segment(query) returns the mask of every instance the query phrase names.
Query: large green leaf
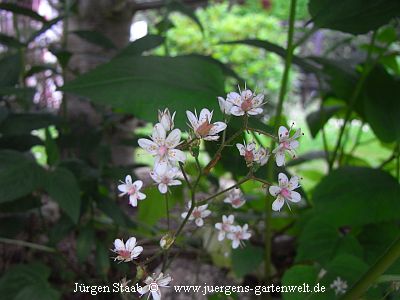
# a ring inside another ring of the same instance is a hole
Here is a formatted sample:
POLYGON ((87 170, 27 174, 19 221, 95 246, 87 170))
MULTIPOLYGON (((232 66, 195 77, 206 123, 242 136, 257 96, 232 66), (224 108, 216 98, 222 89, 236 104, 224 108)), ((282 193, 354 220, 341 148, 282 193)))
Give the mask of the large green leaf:
POLYGON ((316 213, 337 226, 350 225, 354 226, 393 220, 399 220, 400 200, 400 186, 395 179, 389 174, 380 170, 362 167, 343 167, 332 172, 321 181, 315 189, 313 195, 313 201, 315 204, 316 213))
POLYGON ((78 184, 74 175, 68 170, 64 168, 59 168, 47 174, 48 179, 47 180, 45 188, 48 193, 60 206, 73 221, 77 223, 79 217, 80 211, 81 200, 80 199, 80 190, 78 184))
MULTIPOLYGON (((303 284, 307 284, 311 287, 313 287, 317 280, 318 270, 314 266, 302 265, 295 265, 286 271, 282 279, 282 285, 289 286, 303 286, 303 284)), ((295 291, 297 292, 286 293, 282 293, 283 299, 288 300, 299 300, 306 299, 310 294, 303 291, 301 292, 295 291)))
POLYGON ((1 58, 0 61, 0 87, 6 87, 6 86, 10 87, 15 85, 18 81, 20 73, 22 69, 21 56, 18 54, 13 54, 1 58))
POLYGON ((25 47, 26 45, 22 43, 15 38, 11 36, 10 36, 0 33, 0 44, 2 44, 8 47, 13 48, 18 48, 25 47))
POLYGON ((299 245, 297 251, 296 261, 316 261, 320 263, 324 266, 339 254, 347 253, 356 255, 361 257, 362 253, 362 248, 356 239, 356 238, 350 235, 344 235, 339 232, 338 228, 333 225, 328 221, 318 217, 309 221, 301 233, 299 239, 299 245))
POLYGON ((89 72, 66 84, 62 87, 63 91, 70 92, 87 97, 95 102, 109 105, 148 121, 155 121, 157 110, 168 106, 172 111, 177 111, 176 122, 178 126, 184 126, 186 122, 185 111, 190 109, 207 107, 211 109, 217 109, 218 105, 216 100, 217 96, 224 94, 224 81, 221 69, 214 64, 195 57, 165 57, 147 56, 143 57, 137 56, 124 56, 115 59, 89 72))
POLYGON ((232 268, 237 277, 242 277, 247 274, 253 272, 258 267, 259 267, 263 260, 263 252, 262 248, 253 246, 249 243, 246 247, 240 248, 233 250, 231 255, 232 261, 232 268))
POLYGON ((88 42, 106 49, 114 49, 116 48, 113 42, 106 36, 100 32, 96 31, 88 30, 77 30, 77 31, 70 32, 74 34, 75 34, 88 42))
POLYGON ((0 133, 3 135, 17 135, 30 134, 32 130, 38 129, 45 128, 51 125, 58 123, 59 119, 55 115, 39 113, 15 113, 11 114, 8 114, 7 118, 0 124, 0 133))
POLYGON ((150 34, 145 36, 130 43, 118 53, 117 57, 126 56, 132 56, 141 55, 143 52, 148 51, 161 45, 164 41, 164 37, 162 37, 158 35, 154 35, 150 34))
POLYGON ((170 11, 168 12, 174 11, 178 12, 190 18, 199 26, 202 31, 204 30, 202 25, 200 21, 195 14, 194 10, 190 7, 182 3, 182 1, 178 0, 173 0, 168 2, 167 9, 170 11))
POLYGON ((52 300, 60 298, 60 293, 51 287, 47 280, 50 274, 50 269, 45 265, 37 263, 33 263, 26 265, 17 265, 9 269, 0 279, 0 293, 3 299, 9 299, 30 300, 35 299, 52 300))
POLYGON ((315 137, 322 128, 323 128, 327 121, 339 111, 344 107, 340 105, 333 105, 331 106, 323 106, 319 109, 307 115, 306 120, 311 133, 312 137, 315 137))
POLYGON ((376 67, 369 75, 365 83, 367 94, 364 103, 365 116, 372 129, 379 139, 386 143, 400 141, 400 78, 396 78, 392 76, 382 67, 376 67))
POLYGON ((316 26, 323 28, 328 28, 354 34, 363 34, 376 29, 390 21, 392 18, 400 15, 400 1, 396 0, 309 0, 309 11, 316 26))
POLYGON ((24 196, 41 187, 44 181, 44 170, 33 160, 16 151, 6 150, 0 150, 0 203, 10 201, 24 196))

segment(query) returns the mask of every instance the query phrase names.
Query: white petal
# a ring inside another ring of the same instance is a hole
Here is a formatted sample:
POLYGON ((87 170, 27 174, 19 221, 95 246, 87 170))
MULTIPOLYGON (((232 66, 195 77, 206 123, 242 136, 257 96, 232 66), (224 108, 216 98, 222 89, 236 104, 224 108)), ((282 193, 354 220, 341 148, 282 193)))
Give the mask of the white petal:
POLYGON ((204 204, 204 205, 199 206, 196 208, 200 211, 204 211, 208 208, 208 204, 204 204))
POLYGON ((136 244, 136 238, 134 237, 132 237, 128 239, 126 243, 126 250, 128 250, 130 252, 135 248, 136 244))
POLYGON ((136 189, 137 191, 140 190, 143 185, 143 182, 140 180, 138 180, 134 182, 133 185, 136 189))
POLYGON ((210 210, 206 210, 201 213, 201 217, 204 218, 208 217, 211 213, 211 211, 210 210))
POLYGON ((183 212, 181 215, 181 216, 184 220, 187 216, 188 212, 183 212))
POLYGON ((247 145, 246 149, 249 151, 253 151, 256 147, 256 143, 253 141, 248 144, 247 145))
POLYGON ((209 110, 205 108, 201 110, 199 117, 199 124, 203 124, 205 121, 209 121, 210 122, 212 118, 212 112, 209 111, 209 110))
POLYGON ((198 121, 196 117, 192 112, 188 111, 186 111, 186 114, 189 121, 193 128, 196 129, 198 126, 198 121))
POLYGON ((171 131, 171 132, 168 136, 165 142, 166 146, 169 148, 174 148, 179 144, 181 136, 181 132, 179 129, 175 129, 171 131))
POLYGON ((272 196, 276 196, 280 193, 281 189, 280 187, 276 186, 270 186, 269 188, 269 192, 272 196))
POLYGON ((157 172, 156 171, 152 171, 149 173, 151 178, 157 183, 158 183, 162 180, 161 179, 157 172))
POLYGON ((228 223, 233 224, 234 220, 234 215, 229 215, 227 219, 228 219, 228 223))
POLYGON ((285 153, 286 152, 278 150, 280 151, 276 152, 276 162, 277 166, 283 166, 285 163, 285 153))
POLYGON ((291 149, 295 149, 299 146, 299 142, 297 140, 293 140, 289 142, 289 146, 291 149))
POLYGON ((168 184, 170 186, 174 186, 183 184, 182 183, 182 182, 178 180, 171 180, 168 184))
POLYGON ((196 218, 195 223, 198 227, 202 227, 204 223, 204 222, 202 218, 196 218))
POLYGON ((299 185, 298 186, 299 181, 299 177, 298 176, 295 176, 291 177, 291 178, 289 182, 289 185, 288 186, 290 190, 292 190, 296 189, 299 185))
POLYGON ((203 139, 207 141, 216 141, 220 138, 219 137, 218 135, 213 135, 215 136, 208 136, 204 138, 203 139))
POLYGON ((279 185, 280 187, 284 186, 285 188, 288 184, 288 177, 283 173, 279 173, 278 175, 278 179, 279 185))
POLYGON ((297 129, 293 136, 292 135, 291 139, 295 139, 299 137, 300 137, 301 133, 301 129, 299 129, 301 128, 297 129))
POLYGON ((146 139, 142 138, 138 140, 138 142, 139 146, 148 152, 153 155, 157 154, 157 152, 158 148, 159 148, 157 144, 152 141, 148 139, 146 139))
POLYGON ((129 175, 127 175, 125 179, 125 181, 127 184, 131 184, 132 182, 132 177, 129 175))
POLYGON ((263 109, 261 108, 254 108, 250 109, 247 113, 250 115, 257 115, 262 113, 263 111, 263 109))
POLYGON ((160 193, 164 194, 167 193, 168 189, 167 185, 163 183, 160 183, 158 186, 158 188, 160 192, 160 193))
POLYGON ((131 257, 132 259, 135 258, 141 254, 143 250, 143 247, 142 246, 138 246, 134 248, 131 253, 131 257))
POLYGON ((114 242, 115 251, 116 250, 125 250, 125 246, 122 240, 120 239, 116 239, 114 242))
POLYGON ((231 114, 237 116, 241 116, 245 114, 245 113, 241 108, 237 106, 233 106, 231 109, 231 114))
POLYGON ((157 291, 151 291, 151 294, 153 298, 153 300, 160 300, 161 298, 161 292, 159 288, 157 291))
POLYGON ((118 190, 124 193, 128 192, 127 191, 127 185, 125 184, 122 184, 118 185, 118 190))
POLYGON ((242 100, 246 100, 252 98, 253 96, 253 95, 252 91, 247 89, 248 90, 243 90, 241 93, 242 100))
POLYGON ((272 204, 272 210, 276 211, 280 211, 280 210, 284 204, 284 201, 282 197, 278 197, 272 204))
POLYGON ((292 202, 296 202, 294 203, 301 201, 301 196, 298 192, 292 191, 290 196, 292 197, 287 200, 290 200, 292 202))
POLYGON ((232 248, 234 249, 238 248, 239 244, 240 246, 240 241, 237 239, 236 239, 232 241, 232 248))
POLYGON ((137 207, 137 199, 134 195, 130 195, 129 200, 129 204, 134 207, 137 207))
POLYGON ((222 223, 217 223, 216 222, 215 227, 217 230, 221 230, 222 228, 222 223))
POLYGON ((234 104, 238 106, 240 106, 242 101, 241 97, 238 93, 234 92, 230 92, 227 96, 227 101, 234 104))
POLYGON ((218 235, 218 241, 220 241, 224 240, 226 233, 224 231, 220 231, 218 235))
POLYGON ((264 99, 264 95, 262 94, 258 94, 258 95, 254 97, 252 103, 253 103, 253 107, 257 107, 262 104, 264 99))
POLYGON ((152 136, 153 141, 159 145, 163 145, 165 141, 166 136, 166 132, 163 126, 159 123, 158 123, 154 126, 152 136))
POLYGON ((186 154, 182 151, 177 149, 170 149, 168 152, 168 156, 171 161, 176 161, 185 162, 186 158, 186 154))
POLYGON ((220 132, 226 129, 227 125, 223 122, 215 122, 214 124, 213 122, 213 127, 210 129, 209 134, 210 135, 215 135, 220 132))
POLYGON ((287 139, 289 135, 289 132, 287 128, 283 126, 280 126, 278 130, 278 133, 279 141, 287 139))
POLYGON ((245 146, 239 143, 237 143, 236 146, 238 149, 241 156, 243 156, 245 153, 245 146))
POLYGON ((146 197, 147 196, 143 193, 139 192, 137 194, 137 198, 140 200, 144 200, 146 197))
POLYGON ((172 281, 172 277, 169 275, 165 275, 167 276, 163 276, 161 279, 157 280, 157 284, 162 287, 164 287, 168 286, 168 284, 172 281))
POLYGON ((149 292, 150 288, 150 286, 148 285, 146 285, 144 286, 140 288, 142 289, 138 289, 138 294, 139 292, 142 296, 143 295, 149 292))

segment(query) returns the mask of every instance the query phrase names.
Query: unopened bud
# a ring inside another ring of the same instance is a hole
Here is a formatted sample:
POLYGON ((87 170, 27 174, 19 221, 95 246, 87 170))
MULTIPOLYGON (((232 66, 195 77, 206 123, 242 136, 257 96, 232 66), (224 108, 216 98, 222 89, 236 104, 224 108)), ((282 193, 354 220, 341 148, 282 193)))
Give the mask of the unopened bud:
POLYGON ((160 241, 160 247, 164 250, 165 250, 169 249, 174 242, 175 239, 174 238, 170 233, 168 233, 162 237, 160 241))

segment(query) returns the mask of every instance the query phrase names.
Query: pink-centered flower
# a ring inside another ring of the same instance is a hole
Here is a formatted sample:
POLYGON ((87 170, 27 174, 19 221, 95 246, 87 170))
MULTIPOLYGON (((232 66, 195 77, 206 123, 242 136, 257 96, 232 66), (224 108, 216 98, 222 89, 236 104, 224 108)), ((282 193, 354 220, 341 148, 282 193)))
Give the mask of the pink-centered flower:
POLYGON ((142 200, 146 198, 146 195, 140 192, 141 187, 143 186, 143 182, 140 180, 136 180, 136 181, 132 183, 132 177, 129 175, 127 175, 124 183, 122 180, 120 185, 118 185, 118 190, 121 192, 119 196, 121 197, 125 195, 129 195, 129 203, 134 207, 138 206, 137 205, 137 200, 142 200))
POLYGON ((174 127, 174 118, 176 113, 175 111, 172 115, 172 117, 168 108, 165 108, 164 111, 159 110, 158 113, 158 119, 160 124, 162 125, 166 132, 167 132, 171 131, 174 127))
POLYGON ((160 300, 161 298, 161 293, 160 288, 163 287, 169 287, 169 283, 172 281, 172 277, 169 275, 164 275, 162 272, 156 277, 155 273, 151 276, 149 276, 144 280, 145 286, 142 287, 137 291, 142 295, 149 293, 148 299, 151 295, 154 300, 160 300))
POLYGON ((239 247, 239 245, 244 245, 243 240, 247 240, 250 239, 251 235, 251 234, 248 230, 248 224, 246 224, 242 227, 238 225, 233 228, 232 232, 227 234, 228 239, 232 240, 232 248, 235 249, 239 247))
POLYGON ((140 246, 136 246, 136 239, 135 237, 130 237, 124 245, 124 241, 120 239, 116 239, 114 242, 114 248, 113 252, 117 253, 117 257, 115 257, 115 260, 119 260, 123 262, 127 262, 131 261, 135 259, 140 255, 144 248, 140 246))
POLYGON ((151 178, 158 184, 158 188, 160 192, 160 193, 165 194, 168 190, 168 186, 182 185, 181 181, 180 181, 175 178, 178 178, 181 174, 180 170, 175 167, 171 167, 173 168, 159 168, 152 171, 150 173, 151 178))
POLYGON ((169 164, 172 165, 179 161, 179 162, 183 162, 186 160, 186 156, 184 152, 175 148, 180 144, 181 132, 179 129, 175 129, 170 132, 167 137, 166 131, 163 126, 159 122, 154 126, 152 135, 151 140, 142 138, 138 140, 139 146, 155 157, 155 169, 159 167, 163 168, 167 168, 169 164))
POLYGON ((227 216, 223 215, 222 218, 222 223, 216 223, 215 226, 216 229, 219 230, 218 239, 218 241, 221 241, 225 239, 226 234, 227 234, 231 233, 234 228, 233 224, 234 222, 234 216, 232 215, 227 216))
POLYGON ((194 133, 197 138, 202 139, 209 141, 215 141, 219 139, 218 133, 226 129, 227 125, 223 122, 217 122, 211 123, 213 112, 205 108, 201 110, 199 117, 197 114, 196 110, 194 115, 191 111, 186 111, 187 116, 194 133))
POLYGON ((250 166, 254 164, 252 163, 256 163, 262 166, 266 164, 270 156, 269 149, 264 148, 260 146, 260 147, 256 148, 256 143, 253 141, 247 144, 244 141, 244 144, 237 143, 236 146, 238 148, 240 155, 244 157, 247 166, 250 166))
POLYGON ((290 133, 292 129, 292 127, 291 126, 289 130, 285 127, 280 125, 278 132, 279 145, 273 150, 273 154, 274 152, 276 156, 276 162, 277 166, 281 166, 285 165, 285 156, 286 152, 289 152, 293 158, 296 158, 296 153, 295 149, 298 148, 299 144, 300 143, 296 140, 300 137, 301 133, 301 128, 297 129, 295 133, 291 136, 290 137, 290 133))
POLYGON ((246 199, 245 199, 243 194, 240 189, 234 189, 230 191, 229 190, 228 196, 224 199, 224 203, 228 203, 232 205, 233 208, 238 208, 242 206, 246 203, 246 199))
MULTIPOLYGON (((205 205, 198 206, 194 208, 190 216, 189 217, 189 221, 191 221, 195 220, 195 224, 199 227, 201 227, 204 225, 204 221, 203 219, 207 217, 211 214, 211 211, 207 209, 208 205, 209 204, 203 204, 205 205)), ((187 217, 188 213, 189 212, 185 212, 181 214, 181 216, 183 219, 187 217)), ((190 203, 188 203, 188 209, 190 209, 190 203)))
POLYGON ((289 181, 287 176, 283 173, 279 173, 278 178, 278 182, 279 186, 270 186, 269 189, 270 194, 277 197, 272 204, 272 209, 275 211, 280 211, 285 202, 285 200, 290 209, 288 201, 296 203, 301 200, 301 195, 297 192, 293 190, 299 187, 299 177, 293 176, 289 181))
POLYGON ((347 290, 348 286, 347 282, 343 280, 339 277, 338 277, 331 283, 330 288, 332 288, 335 292, 335 294, 338 295, 345 294, 347 290))
POLYGON ((259 94, 257 95, 250 90, 246 89, 240 93, 240 94, 236 92, 232 92, 227 95, 227 101, 233 105, 230 111, 231 114, 237 116, 242 116, 246 114, 249 115, 256 115, 260 114, 264 111, 261 107, 264 103, 264 94, 259 94))

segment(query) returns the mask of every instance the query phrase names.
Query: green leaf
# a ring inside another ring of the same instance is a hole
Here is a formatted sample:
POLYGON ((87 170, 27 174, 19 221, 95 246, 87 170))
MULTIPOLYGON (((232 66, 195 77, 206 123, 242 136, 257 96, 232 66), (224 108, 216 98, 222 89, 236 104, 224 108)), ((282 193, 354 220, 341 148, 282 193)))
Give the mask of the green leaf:
POLYGON ((14 54, 2 57, 0 60, 0 87, 4 87, 6 86, 10 87, 16 85, 14 84, 18 83, 20 73, 22 70, 21 56, 17 53, 18 54, 14 54))
POLYGON ((45 23, 46 21, 46 19, 34 11, 25 7, 20 6, 12 3, 0 3, 0 10, 4 10, 12 12, 16 14, 27 16, 35 20, 45 23))
POLYGON ((49 128, 47 127, 45 130, 45 147, 47 158, 47 165, 52 166, 59 162, 60 156, 59 150, 56 142, 51 135, 49 128))
POLYGON ((366 119, 374 132, 379 139, 386 143, 395 142, 400 142, 400 90, 400 78, 396 78, 392 76, 382 67, 376 67, 369 75, 366 80, 365 85, 367 93, 364 104, 366 119))
MULTIPOLYGON (((266 40, 250 39, 244 39, 246 40, 230 41, 220 43, 222 44, 244 44, 255 47, 262 48, 270 52, 274 53, 278 55, 282 58, 285 59, 287 55, 287 50, 279 45, 273 43, 266 40)), ((310 72, 319 73, 320 71, 317 66, 307 59, 294 55, 292 60, 294 64, 301 68, 305 71, 310 72)))
POLYGON ((336 105, 332 106, 322 106, 319 110, 312 112, 308 115, 307 114, 306 120, 310 130, 312 137, 316 137, 318 133, 324 126, 328 120, 343 108, 343 106, 341 105, 336 105))
POLYGON ((224 82, 222 71, 216 65, 195 57, 165 57, 147 56, 143 57, 133 56, 124 56, 110 61, 64 85, 61 90, 88 97, 96 103, 107 104, 124 112, 132 114, 147 121, 155 121, 157 109, 168 107, 171 111, 177 111, 176 122, 177 126, 184 126, 186 121, 185 110, 206 107, 217 110, 215 112, 218 116, 217 96, 224 94, 224 82))
POLYGON ((246 247, 235 249, 231 252, 232 268, 237 277, 241 277, 254 271, 258 267, 259 267, 263 260, 263 249, 259 247, 252 246, 251 244, 247 243, 246 247))
POLYGON ((91 30, 77 30, 77 31, 70 32, 74 34, 75 34, 88 42, 101 47, 105 49, 114 49, 116 48, 113 42, 106 36, 100 32, 91 30))
MULTIPOLYGON (((295 265, 286 271, 282 279, 282 285, 287 286, 302 286, 307 283, 310 287, 313 287, 317 281, 318 271, 314 266, 302 265, 295 265)), ((282 293, 283 299, 288 300, 300 300, 308 298, 307 296, 311 295, 311 293, 299 292, 298 291, 294 292, 282 293)))
POLYGON ((78 261, 81 263, 85 262, 93 247, 94 243, 94 236, 95 238, 94 231, 92 225, 88 224, 80 230, 78 235, 77 240, 76 248, 78 261))
POLYGON ((35 93, 35 89, 33 88, 10 87, 0 87, 0 95, 3 95, 8 96, 13 95, 17 97, 18 98, 25 99, 30 101, 32 100, 35 93))
POLYGON ((29 68, 29 70, 25 73, 24 77, 26 78, 38 73, 43 72, 49 70, 54 74, 58 74, 58 72, 54 66, 50 65, 34 65, 29 68))
POLYGON ((37 163, 18 152, 9 150, 0 150, 0 203, 10 201, 24 196, 39 188, 43 183, 44 171, 37 163))
POLYGON ((22 135, 4 136, 0 137, 0 148, 3 149, 10 149, 18 151, 29 151, 33 146, 38 145, 42 145, 43 143, 41 139, 36 136, 35 136, 28 134, 24 134, 22 135))
MULTIPOLYGON (((141 201, 139 199, 137 220, 149 226, 150 227, 154 225, 162 218, 166 218, 166 207, 165 198, 158 190, 156 186, 152 188, 148 188, 145 193, 147 197, 141 201)), ((176 202, 172 196, 168 198, 169 203, 169 207, 172 208, 176 202)))
POLYGON ((334 259, 327 265, 326 269, 327 273, 324 278, 325 285, 328 286, 333 280, 339 276, 343 280, 347 281, 349 287, 363 275, 368 269, 368 265, 361 259, 352 255, 348 254, 342 254, 334 259))
POLYGON ((50 274, 50 269, 45 265, 38 263, 31 263, 29 264, 22 264, 14 266, 8 270, 0 279, 0 293, 4 299, 14 299, 25 300, 38 299, 51 300, 60 299, 60 293, 51 287, 47 280, 50 274))
POLYGON ((202 32, 204 29, 200 21, 195 14, 194 10, 189 7, 178 0, 173 0, 167 5, 167 10, 168 8, 169 12, 174 11, 178 12, 184 15, 185 15, 191 19, 198 25, 202 32))
POLYGON ((376 29, 387 23, 393 18, 399 15, 400 11, 400 2, 396 0, 309 0, 309 11, 312 17, 312 20, 317 27, 337 30, 353 34, 363 34, 376 29))
POLYGON ((102 211, 109 217, 113 220, 113 222, 119 226, 133 228, 137 226, 131 221, 129 219, 123 212, 121 209, 113 200, 105 198, 101 198, 97 200, 97 202, 98 208, 102 211))
POLYGON ((0 133, 4 135, 17 135, 30 134, 32 130, 34 130, 48 127, 48 126, 57 124, 59 119, 55 116, 50 114, 38 113, 15 113, 13 114, 9 114, 7 118, 0 125, 0 133))
POLYGON ((164 38, 158 35, 154 35, 150 34, 145 36, 130 43, 118 53, 116 57, 127 56, 135 56, 143 54, 143 52, 148 51, 159 46, 163 44, 164 40, 164 38))
POLYGON ((395 179, 389 174, 380 170, 361 167, 343 167, 333 171, 321 181, 315 189, 313 195, 313 201, 315 204, 316 213, 336 226, 342 226, 346 225, 353 226, 375 223, 393 220, 398 220, 398 212, 400 208, 400 186, 395 179))
POLYGON ((350 235, 344 235, 339 232, 338 228, 328 221, 324 219, 316 217, 309 221, 301 232, 299 239, 299 244, 296 257, 296 262, 305 261, 316 261, 324 266, 339 254, 347 253, 362 256, 362 248, 355 237, 350 235))
POLYGON ((11 36, 10 36, 0 33, 0 44, 4 45, 10 48, 18 48, 25 47, 26 45, 22 43, 15 38, 11 36))
POLYGON ((101 242, 102 241, 97 240, 96 243, 96 262, 97 272, 102 275, 106 276, 110 268, 110 254, 109 247, 108 247, 101 242))
POLYGON ((47 174, 47 180, 45 188, 51 198, 53 198, 73 221, 77 223, 79 218, 81 201, 80 196, 80 190, 77 182, 75 177, 69 170, 62 168, 58 168, 55 170, 47 174))

